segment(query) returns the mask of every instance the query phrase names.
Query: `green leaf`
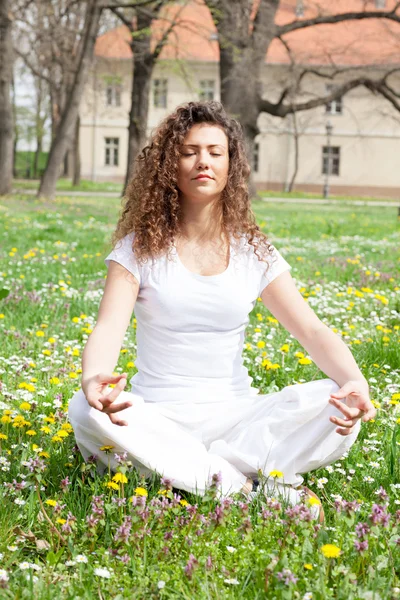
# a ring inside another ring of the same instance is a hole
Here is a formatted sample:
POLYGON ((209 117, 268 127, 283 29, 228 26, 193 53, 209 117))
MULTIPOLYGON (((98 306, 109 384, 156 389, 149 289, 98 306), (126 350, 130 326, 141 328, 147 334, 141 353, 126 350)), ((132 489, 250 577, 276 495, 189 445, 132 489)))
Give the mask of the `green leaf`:
POLYGON ((0 300, 4 299, 5 298, 10 294, 10 290, 6 289, 7 288, 3 288, 1 289, 0 290, 0 300))

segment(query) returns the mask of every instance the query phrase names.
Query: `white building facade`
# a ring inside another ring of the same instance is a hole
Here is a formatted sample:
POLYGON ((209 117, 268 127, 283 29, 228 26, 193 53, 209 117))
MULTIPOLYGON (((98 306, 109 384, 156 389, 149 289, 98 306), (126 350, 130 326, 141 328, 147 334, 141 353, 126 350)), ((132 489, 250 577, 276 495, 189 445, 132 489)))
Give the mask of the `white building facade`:
MULTIPOLYGON (((254 179, 259 189, 282 191, 287 190, 294 174, 297 148, 297 168, 294 190, 321 193, 328 174, 331 193, 383 197, 400 197, 400 115, 387 100, 359 86, 336 102, 281 119, 264 113, 259 116, 260 133, 256 141, 254 179), (332 127, 328 142, 327 125, 332 127)), ((126 55, 116 57, 97 56, 91 75, 87 83, 80 111, 81 124, 80 139, 81 167, 82 177, 97 181, 123 181, 126 173, 128 146, 128 125, 131 91, 132 58, 126 55)), ((179 105, 191 100, 206 99, 220 99, 218 60, 159 60, 153 72, 148 127, 149 136, 162 119, 179 105)), ((288 75, 289 65, 265 62, 262 88, 271 95, 288 75)), ((312 85, 313 93, 324 96, 330 91, 326 80, 316 78, 312 85)), ((363 69, 369 77, 382 76, 384 66, 362 66, 357 71, 358 76, 363 69)), ((400 75, 397 83, 400 90, 400 75)))

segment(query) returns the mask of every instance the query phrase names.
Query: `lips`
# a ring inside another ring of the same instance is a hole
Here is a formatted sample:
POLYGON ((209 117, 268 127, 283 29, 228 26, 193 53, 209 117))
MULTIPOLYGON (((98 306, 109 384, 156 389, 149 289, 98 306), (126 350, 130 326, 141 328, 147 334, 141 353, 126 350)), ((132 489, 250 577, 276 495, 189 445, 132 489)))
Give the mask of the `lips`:
POLYGON ((195 178, 196 180, 199 179, 213 179, 207 175, 200 175, 195 178))

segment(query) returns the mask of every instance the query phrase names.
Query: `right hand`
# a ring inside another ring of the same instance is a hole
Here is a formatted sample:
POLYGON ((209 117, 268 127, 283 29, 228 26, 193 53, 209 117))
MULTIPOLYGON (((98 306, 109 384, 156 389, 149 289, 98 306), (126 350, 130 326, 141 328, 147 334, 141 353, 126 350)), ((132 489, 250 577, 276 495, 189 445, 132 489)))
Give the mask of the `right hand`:
POLYGON ((133 405, 131 401, 122 402, 115 404, 114 402, 119 395, 123 390, 127 381, 127 373, 115 376, 104 374, 98 374, 90 378, 82 387, 89 405, 94 408, 108 415, 112 423, 121 426, 126 426, 129 424, 120 418, 117 413, 133 405), (104 389, 110 384, 116 384, 109 394, 105 394, 104 389))

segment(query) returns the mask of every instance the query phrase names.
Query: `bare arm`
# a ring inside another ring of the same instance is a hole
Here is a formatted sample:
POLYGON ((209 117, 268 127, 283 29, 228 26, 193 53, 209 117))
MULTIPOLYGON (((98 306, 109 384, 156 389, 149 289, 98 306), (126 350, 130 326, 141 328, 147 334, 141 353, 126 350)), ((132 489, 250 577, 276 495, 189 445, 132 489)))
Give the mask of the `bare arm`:
POLYGON ((98 373, 112 373, 118 360, 119 354, 125 334, 131 318, 139 290, 139 284, 136 278, 124 267, 114 261, 110 261, 104 292, 100 305, 97 322, 87 341, 82 357, 82 388, 85 392, 86 383, 98 373))
POLYGON ((350 380, 367 382, 347 345, 326 325, 321 321, 299 292, 290 273, 286 271, 274 279, 263 291, 261 297, 264 304, 277 320, 296 338, 309 354, 317 365, 326 375, 337 383, 340 387, 350 380))

